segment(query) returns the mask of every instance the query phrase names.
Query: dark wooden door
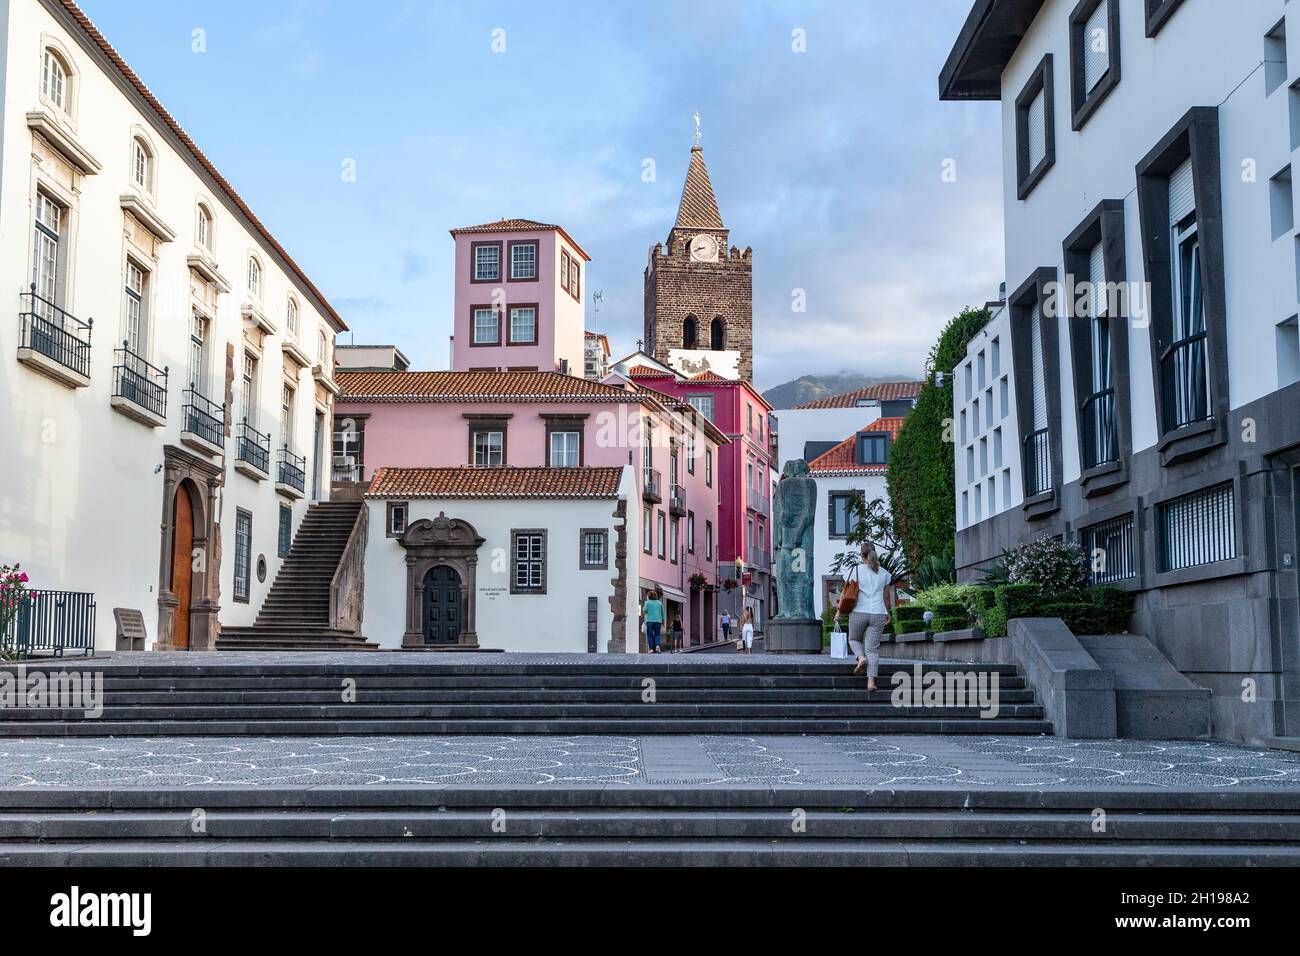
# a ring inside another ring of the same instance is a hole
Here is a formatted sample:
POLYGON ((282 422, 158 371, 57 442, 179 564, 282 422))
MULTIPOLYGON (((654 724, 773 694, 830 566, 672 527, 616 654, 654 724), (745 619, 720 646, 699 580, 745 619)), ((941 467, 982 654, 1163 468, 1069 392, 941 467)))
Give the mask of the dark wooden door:
POLYGON ((426 644, 442 645, 458 643, 461 626, 462 591, 460 577, 453 568, 443 565, 431 569, 425 577, 423 609, 423 636, 426 644))
POLYGON ((188 649, 192 584, 193 554, 193 509, 188 492, 182 487, 177 490, 174 504, 173 517, 172 592, 177 601, 172 628, 172 645, 179 649, 188 649))

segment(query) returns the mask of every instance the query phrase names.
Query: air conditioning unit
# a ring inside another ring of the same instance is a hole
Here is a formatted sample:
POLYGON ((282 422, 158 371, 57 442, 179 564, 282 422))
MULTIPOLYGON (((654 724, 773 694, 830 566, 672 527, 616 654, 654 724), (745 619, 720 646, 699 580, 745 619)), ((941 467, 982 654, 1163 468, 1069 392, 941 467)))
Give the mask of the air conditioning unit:
POLYGON ((343 456, 335 456, 333 460, 333 467, 338 470, 354 468, 356 464, 356 457, 351 455, 345 455, 343 456))

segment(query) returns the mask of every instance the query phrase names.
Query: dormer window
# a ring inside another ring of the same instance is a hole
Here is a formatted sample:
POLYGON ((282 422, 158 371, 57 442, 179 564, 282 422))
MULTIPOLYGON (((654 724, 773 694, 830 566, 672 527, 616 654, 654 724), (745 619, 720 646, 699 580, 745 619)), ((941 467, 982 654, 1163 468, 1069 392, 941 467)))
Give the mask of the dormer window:
POLYGON ((255 301, 259 301, 261 297, 262 277, 260 263, 254 258, 250 257, 248 261, 247 276, 247 287, 250 298, 255 301))
POLYGON ((863 432, 858 434, 857 449, 857 459, 859 465, 884 465, 888 464, 890 437, 888 433, 863 432))
POLYGON ((41 90, 45 98, 57 108, 65 113, 69 112, 69 70, 59 55, 48 47, 44 52, 41 90))
POLYGON ((151 152, 143 140, 137 137, 132 141, 132 158, 131 175, 133 184, 145 192, 151 192, 153 157, 151 152))

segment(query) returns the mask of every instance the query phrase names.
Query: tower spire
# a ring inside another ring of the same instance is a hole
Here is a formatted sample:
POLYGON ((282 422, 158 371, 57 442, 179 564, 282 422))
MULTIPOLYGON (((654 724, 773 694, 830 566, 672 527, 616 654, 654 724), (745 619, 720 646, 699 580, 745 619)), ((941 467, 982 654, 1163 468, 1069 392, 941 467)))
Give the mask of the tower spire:
POLYGON ((700 135, 697 127, 696 144, 692 146, 690 160, 674 228, 692 228, 721 229, 725 228, 716 200, 707 167, 698 141, 700 135))

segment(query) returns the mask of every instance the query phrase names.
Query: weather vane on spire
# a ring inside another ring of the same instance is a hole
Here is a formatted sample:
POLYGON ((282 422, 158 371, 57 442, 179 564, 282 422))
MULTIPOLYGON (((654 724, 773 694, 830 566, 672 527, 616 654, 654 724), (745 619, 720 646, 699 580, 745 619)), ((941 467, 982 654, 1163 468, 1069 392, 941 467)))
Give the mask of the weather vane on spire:
POLYGON ((694 114, 695 129, 694 140, 694 145, 698 147, 701 143, 702 134, 701 131, 701 119, 698 110, 694 114))

